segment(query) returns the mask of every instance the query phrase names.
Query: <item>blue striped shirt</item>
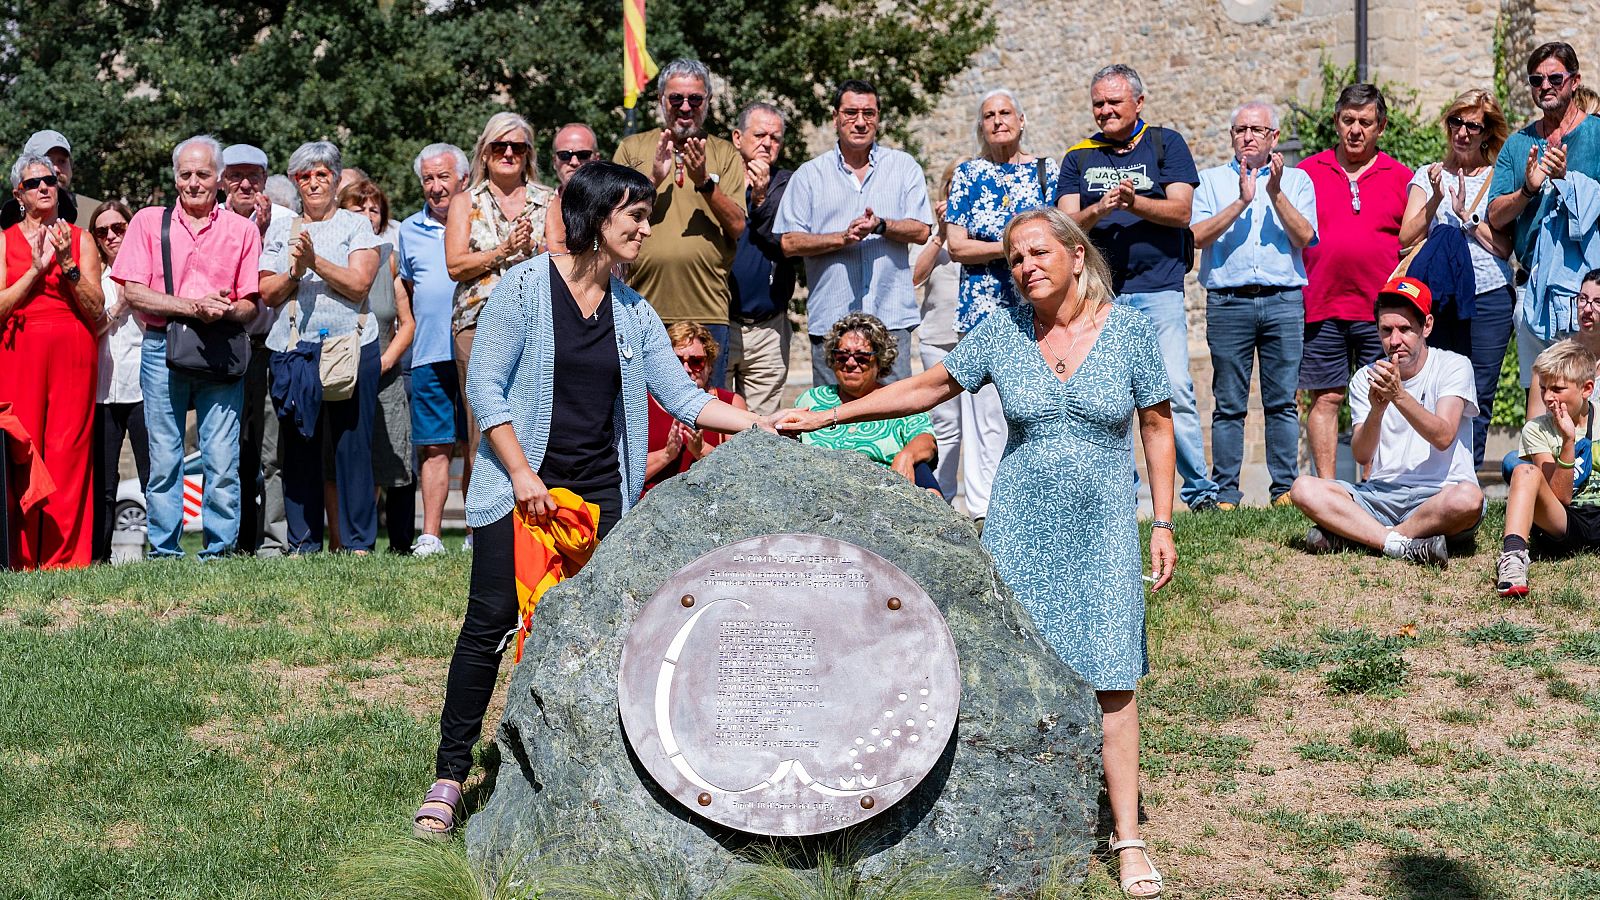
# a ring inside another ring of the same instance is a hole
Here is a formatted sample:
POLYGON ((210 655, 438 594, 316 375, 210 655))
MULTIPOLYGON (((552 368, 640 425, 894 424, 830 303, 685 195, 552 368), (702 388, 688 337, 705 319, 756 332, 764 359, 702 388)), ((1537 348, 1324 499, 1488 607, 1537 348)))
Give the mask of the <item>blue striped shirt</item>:
MULTIPOLYGON (((778 235, 791 232, 822 234, 841 232, 868 208, 884 219, 915 219, 931 226, 933 221, 922 168, 908 153, 874 144, 869 153, 870 168, 864 181, 859 181, 843 160, 837 147, 803 164, 791 178, 772 229, 778 235)), ((831 253, 803 257, 810 291, 807 306, 810 335, 826 335, 832 325, 849 312, 861 311, 877 316, 890 329, 913 329, 921 320, 912 280, 908 245, 876 234, 831 253)))
MULTIPOLYGON (((510 421, 530 467, 537 472, 547 449, 551 423, 555 353, 550 286, 550 256, 547 252, 514 267, 497 283, 479 315, 464 390, 482 432, 510 421)), ((623 387, 614 405, 613 419, 623 483, 622 501, 624 513, 638 500, 644 484, 647 453, 648 396, 653 395, 664 409, 685 423, 694 423, 711 396, 696 386, 678 361, 659 316, 639 294, 614 277, 610 287, 623 387)), ((512 512, 515 502, 509 475, 487 440, 481 441, 465 505, 468 525, 485 527, 512 512)))

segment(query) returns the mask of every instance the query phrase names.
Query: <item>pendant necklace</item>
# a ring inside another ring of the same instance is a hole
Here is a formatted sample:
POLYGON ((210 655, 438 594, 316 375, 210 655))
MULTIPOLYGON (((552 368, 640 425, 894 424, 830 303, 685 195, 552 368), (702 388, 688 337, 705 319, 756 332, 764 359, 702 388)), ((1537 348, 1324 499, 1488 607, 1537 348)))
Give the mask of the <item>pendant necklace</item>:
POLYGON ((1065 359, 1073 353, 1082 335, 1081 334, 1070 343, 1067 353, 1063 355, 1056 354, 1049 341, 1049 329, 1045 328, 1041 336, 1041 341, 1052 356, 1056 357, 1056 363, 1053 368, 1057 374, 1065 374, 1067 368, 1065 359))

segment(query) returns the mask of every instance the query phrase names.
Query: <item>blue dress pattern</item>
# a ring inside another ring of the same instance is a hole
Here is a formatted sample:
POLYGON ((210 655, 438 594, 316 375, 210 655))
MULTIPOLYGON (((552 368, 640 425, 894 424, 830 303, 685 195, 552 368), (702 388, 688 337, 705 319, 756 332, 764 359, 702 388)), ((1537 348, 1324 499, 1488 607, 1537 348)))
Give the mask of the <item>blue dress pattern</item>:
MULTIPOLYGON (((1055 159, 1042 158, 1045 164, 1045 190, 1041 192, 1036 162, 1002 164, 983 159, 969 160, 958 167, 952 179, 945 220, 965 229, 971 238, 987 241, 1000 241, 1006 226, 1015 215, 1027 210, 1047 206, 1055 193, 1059 167, 1055 159)), ((956 318, 956 332, 963 334, 973 330, 992 310, 1018 306, 1022 301, 1013 288, 1008 267, 1003 261, 998 260, 978 265, 963 265, 956 318)))
POLYGON ((960 342, 943 360, 948 372, 967 392, 994 383, 1011 432, 995 477, 983 538, 1000 574, 1058 656, 1098 690, 1130 690, 1149 669, 1145 638, 1144 590, 1133 472, 1133 419, 1136 408, 1148 408, 1171 398, 1164 364, 1148 319, 1129 307, 1113 304, 1097 341, 1072 377, 1062 383, 1037 349, 1029 305, 994 313, 960 342))

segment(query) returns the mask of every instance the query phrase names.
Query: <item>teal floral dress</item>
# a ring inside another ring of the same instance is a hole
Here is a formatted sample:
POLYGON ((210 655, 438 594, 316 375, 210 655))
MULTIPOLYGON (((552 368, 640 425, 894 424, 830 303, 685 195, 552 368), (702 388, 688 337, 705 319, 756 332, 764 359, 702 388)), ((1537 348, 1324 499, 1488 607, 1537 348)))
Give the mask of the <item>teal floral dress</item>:
MULTIPOLYGON (((932 434, 931 417, 926 412, 893 419, 842 424, 801 435, 801 442, 833 449, 860 452, 882 465, 891 465, 896 455, 913 439, 922 434, 932 434)), ((825 411, 833 409, 841 405, 837 386, 825 385, 815 387, 805 392, 796 402, 796 408, 804 410, 825 411)))
POLYGON ((943 359, 949 374, 969 393, 991 382, 997 388, 1011 434, 996 473, 983 539, 1002 578, 1031 616, 1049 646, 1097 690, 1132 690, 1148 669, 1141 551, 1136 516, 1133 441, 1133 413, 1171 398, 1165 368, 1149 320, 1128 306, 1113 305, 1095 345, 1073 376, 1062 383, 1036 347, 1030 306, 996 309, 943 359))

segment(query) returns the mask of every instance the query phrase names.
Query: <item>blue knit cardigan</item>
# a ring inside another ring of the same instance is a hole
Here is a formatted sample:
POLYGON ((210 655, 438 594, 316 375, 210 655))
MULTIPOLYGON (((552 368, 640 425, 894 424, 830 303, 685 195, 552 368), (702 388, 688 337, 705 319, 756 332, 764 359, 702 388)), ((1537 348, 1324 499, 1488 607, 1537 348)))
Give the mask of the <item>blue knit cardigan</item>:
MULTIPOLYGON (((551 261, 547 252, 510 269, 496 285, 479 316, 469 362, 465 393, 482 432, 510 421, 530 467, 537 473, 547 448, 551 423, 555 353, 550 284, 551 261)), ((693 383, 676 357, 659 316, 641 295, 613 276, 609 284, 623 389, 614 402, 613 421, 622 478, 622 505, 624 513, 639 499, 646 478, 648 395, 653 395, 665 410, 681 421, 692 424, 712 397, 693 383)), ((516 502, 507 471, 486 439, 480 443, 465 505, 468 525, 485 527, 511 513, 516 502)))

